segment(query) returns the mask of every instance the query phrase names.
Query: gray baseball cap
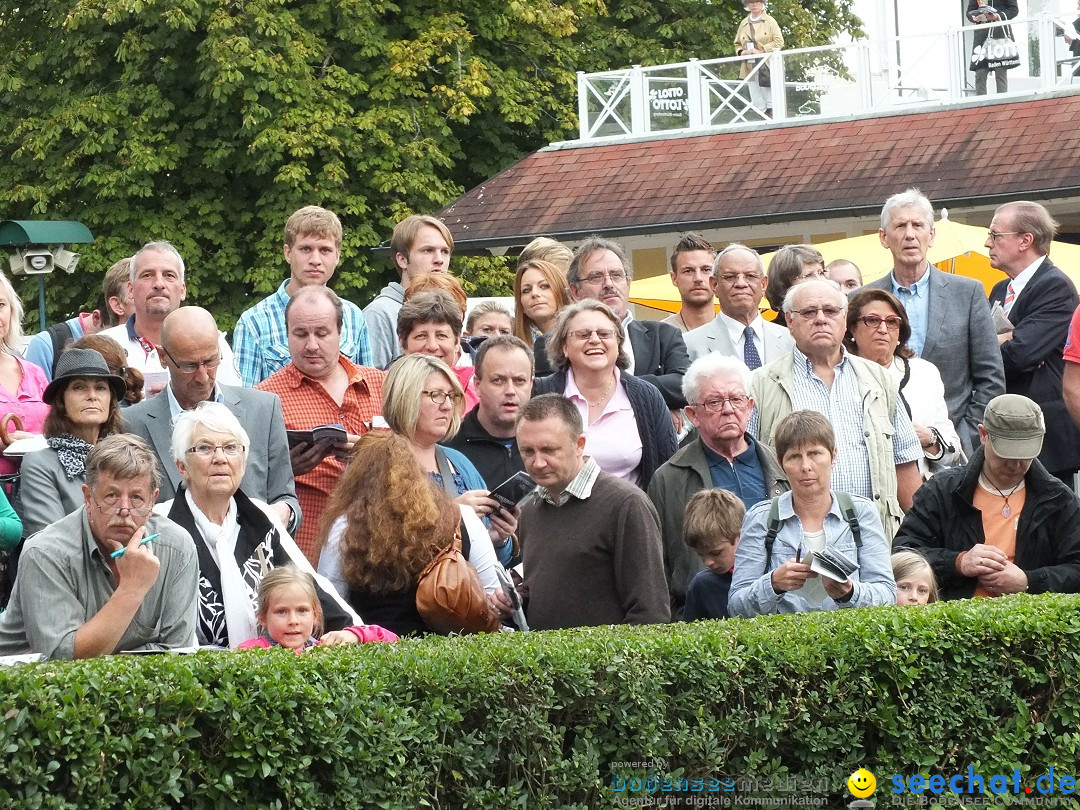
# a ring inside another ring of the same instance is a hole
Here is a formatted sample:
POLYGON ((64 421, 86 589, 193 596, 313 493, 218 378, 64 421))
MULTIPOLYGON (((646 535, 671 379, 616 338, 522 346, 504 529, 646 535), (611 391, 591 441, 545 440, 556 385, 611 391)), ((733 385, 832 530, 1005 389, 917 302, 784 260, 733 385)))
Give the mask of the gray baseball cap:
POLYGON ((1004 459, 1034 459, 1041 451, 1046 430, 1043 413, 1039 405, 1027 397, 1014 394, 1005 394, 994 398, 987 405, 982 425, 988 434, 990 444, 996 454, 1004 459))

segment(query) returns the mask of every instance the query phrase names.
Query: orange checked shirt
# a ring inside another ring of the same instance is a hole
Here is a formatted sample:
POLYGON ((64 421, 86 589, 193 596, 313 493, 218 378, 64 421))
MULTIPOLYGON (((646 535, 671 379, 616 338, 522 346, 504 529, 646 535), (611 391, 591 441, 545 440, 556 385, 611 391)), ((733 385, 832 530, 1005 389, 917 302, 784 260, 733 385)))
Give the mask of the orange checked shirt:
MULTIPOLYGON (((342 405, 338 404, 319 382, 300 373, 292 363, 272 375, 258 385, 258 389, 277 394, 281 400, 286 430, 308 430, 321 425, 341 423, 349 434, 362 435, 370 429, 372 419, 382 411, 382 393, 385 371, 355 365, 343 356, 339 356, 339 362, 350 377, 342 405)), ((304 518, 294 540, 316 568, 320 549, 316 535, 323 511, 336 484, 344 470, 344 463, 332 455, 327 455, 315 468, 295 479, 297 495, 304 518)))

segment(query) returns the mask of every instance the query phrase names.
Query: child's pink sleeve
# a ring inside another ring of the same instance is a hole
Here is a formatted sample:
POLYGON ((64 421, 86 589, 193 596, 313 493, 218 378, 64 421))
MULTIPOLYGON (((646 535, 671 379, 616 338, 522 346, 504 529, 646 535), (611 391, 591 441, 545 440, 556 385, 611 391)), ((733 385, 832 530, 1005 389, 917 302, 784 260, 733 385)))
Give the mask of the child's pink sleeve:
POLYGON ((262 637, 256 637, 247 640, 241 643, 237 647, 238 650, 256 649, 256 648, 267 649, 271 646, 270 642, 266 639, 262 637))
POLYGON ((391 631, 378 625, 366 625, 362 626, 349 626, 344 629, 352 633, 356 636, 359 643, 378 642, 391 642, 399 640, 399 637, 391 631))

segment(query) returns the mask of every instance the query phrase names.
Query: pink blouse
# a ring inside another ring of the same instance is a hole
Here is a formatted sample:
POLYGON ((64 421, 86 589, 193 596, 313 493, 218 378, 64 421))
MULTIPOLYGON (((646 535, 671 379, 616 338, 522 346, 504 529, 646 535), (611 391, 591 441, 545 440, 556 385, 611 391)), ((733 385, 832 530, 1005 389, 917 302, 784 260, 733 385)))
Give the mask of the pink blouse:
MULTIPOLYGON (((43 371, 37 366, 16 355, 12 355, 20 367, 22 374, 18 391, 13 394, 4 386, 0 384, 0 416, 15 414, 20 417, 24 431, 38 434, 42 433, 44 422, 51 408, 41 399, 48 382, 43 371)), ((8 474, 18 471, 18 460, 0 456, 0 474, 8 474)))

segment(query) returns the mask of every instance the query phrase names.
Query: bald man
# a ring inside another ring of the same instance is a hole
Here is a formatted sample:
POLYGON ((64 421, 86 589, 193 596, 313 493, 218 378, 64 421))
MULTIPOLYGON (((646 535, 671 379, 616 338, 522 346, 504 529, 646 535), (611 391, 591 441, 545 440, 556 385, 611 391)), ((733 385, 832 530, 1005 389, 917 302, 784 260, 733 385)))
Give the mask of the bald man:
POLYGON ((179 307, 167 316, 162 324, 161 343, 157 350, 161 364, 169 372, 169 382, 161 394, 123 411, 127 430, 147 440, 157 456, 163 472, 159 501, 174 498, 181 479, 172 454, 172 425, 176 416, 203 401, 217 401, 227 406, 241 421, 250 435, 251 445, 241 488, 247 496, 270 503, 292 533, 299 527, 301 515, 295 489, 281 404, 277 396, 256 390, 217 383, 217 374, 222 362, 217 325, 212 315, 202 307, 179 307))

